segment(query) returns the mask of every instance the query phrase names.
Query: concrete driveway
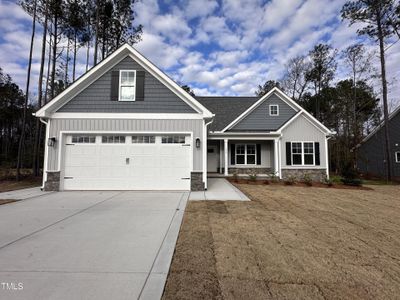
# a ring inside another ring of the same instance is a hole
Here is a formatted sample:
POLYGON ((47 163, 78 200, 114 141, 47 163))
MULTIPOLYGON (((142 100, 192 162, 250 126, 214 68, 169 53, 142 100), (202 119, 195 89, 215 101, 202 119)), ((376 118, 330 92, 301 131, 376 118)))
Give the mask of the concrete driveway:
POLYGON ((161 296, 172 257, 188 195, 183 192, 108 192, 64 192, 54 193, 0 206, 0 299, 157 299, 161 296))

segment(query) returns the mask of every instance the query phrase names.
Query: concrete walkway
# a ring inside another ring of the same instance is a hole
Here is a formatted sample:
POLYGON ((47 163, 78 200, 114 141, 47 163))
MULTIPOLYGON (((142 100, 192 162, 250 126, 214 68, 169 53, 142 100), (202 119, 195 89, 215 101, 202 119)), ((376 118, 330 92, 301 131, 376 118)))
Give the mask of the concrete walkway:
POLYGON ((136 192, 100 191, 98 192, 60 192, 47 194, 22 201, 0 206, 0 282, 16 289, 5 288, 0 284, 0 299, 159 299, 162 294, 175 246, 189 192, 136 192), (22 285, 23 289, 17 289, 22 285))
POLYGON ((190 192, 189 200, 217 200, 226 201, 230 200, 239 201, 250 201, 250 199, 238 189, 230 183, 230 182, 223 178, 208 178, 208 187, 207 191, 195 192, 190 192))
POLYGON ((22 189, 6 192, 4 192, 0 193, 0 199, 10 199, 21 200, 35 197, 40 196, 51 193, 52 192, 47 192, 41 191, 40 187, 33 187, 35 188, 30 188, 22 189))

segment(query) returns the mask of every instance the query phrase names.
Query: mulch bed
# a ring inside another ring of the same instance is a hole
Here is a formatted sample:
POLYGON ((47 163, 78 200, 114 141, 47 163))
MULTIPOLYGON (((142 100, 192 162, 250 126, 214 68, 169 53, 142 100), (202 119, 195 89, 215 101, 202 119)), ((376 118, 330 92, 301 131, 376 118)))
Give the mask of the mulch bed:
POLYGON ((282 186, 282 185, 290 187, 308 187, 327 188, 340 189, 363 190, 373 190, 373 188, 364 186, 353 186, 341 184, 337 184, 335 183, 331 185, 324 184, 319 182, 314 182, 310 185, 300 182, 289 184, 283 181, 279 181, 259 180, 254 180, 240 179, 236 180, 229 178, 228 179, 229 181, 233 183, 239 184, 260 185, 278 185, 282 186))

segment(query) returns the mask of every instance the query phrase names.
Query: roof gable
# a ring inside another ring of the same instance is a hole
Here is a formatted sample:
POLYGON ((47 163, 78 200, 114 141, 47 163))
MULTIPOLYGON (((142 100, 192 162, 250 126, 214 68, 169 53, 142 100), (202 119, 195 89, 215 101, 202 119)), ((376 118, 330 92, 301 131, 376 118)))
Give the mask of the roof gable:
POLYGON ((229 131, 275 131, 278 129, 295 115, 298 112, 293 107, 289 105, 279 97, 275 94, 271 94, 265 101, 256 107, 229 129, 229 131), (271 116, 269 113, 269 105, 278 105, 278 116, 271 116))
POLYGON ((244 112, 223 129, 222 132, 229 130, 243 119, 248 115, 255 109, 263 103, 270 97, 274 94, 295 110, 296 114, 293 114, 292 118, 288 120, 288 122, 297 115, 296 112, 302 112, 313 125, 319 128, 327 134, 335 134, 325 126, 314 117, 298 104, 284 93, 279 89, 279 88, 275 87, 256 102, 244 112))
POLYGON ((79 113, 81 112, 106 113, 196 113, 196 111, 141 66, 128 55, 99 78, 84 89, 69 101, 56 111, 59 112, 70 112, 79 113), (145 97, 144 101, 111 101, 111 83, 112 71, 129 70, 144 71, 145 76, 144 85, 144 91, 145 97))
POLYGON ((202 114, 205 118, 209 118, 214 115, 202 105, 165 74, 130 45, 124 44, 110 55, 78 79, 70 86, 51 101, 35 113, 36 117, 48 117, 63 106, 72 99, 97 80, 113 67, 126 57, 129 56, 149 73, 156 78, 195 111, 202 114))

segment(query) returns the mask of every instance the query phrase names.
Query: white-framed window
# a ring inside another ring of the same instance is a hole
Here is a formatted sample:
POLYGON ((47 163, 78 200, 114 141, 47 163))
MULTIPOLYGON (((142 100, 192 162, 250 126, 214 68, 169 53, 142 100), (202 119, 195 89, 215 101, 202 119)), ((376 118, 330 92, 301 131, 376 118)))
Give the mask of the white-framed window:
POLYGON ((136 81, 136 70, 120 70, 119 83, 119 101, 135 101, 136 81))
POLYGON ((269 115, 272 116, 279 116, 279 105, 269 105, 269 115))
POLYGON ((162 136, 162 138, 161 140, 162 144, 184 144, 185 142, 185 136, 183 135, 170 135, 168 136, 162 136))
POLYGON ((256 165, 256 161, 257 149, 255 144, 237 144, 235 148, 235 160, 237 165, 256 165))
POLYGON ((143 144, 154 144, 155 142, 155 136, 142 135, 138 135, 136 136, 132 136, 132 143, 143 144))
POLYGON ((314 142, 291 142, 291 146, 292 164, 293 165, 303 166, 304 165, 311 166, 315 165, 315 153, 314 142))
POLYGON ((96 142, 96 138, 95 136, 83 135, 73 135, 72 138, 72 143, 81 143, 92 144, 96 142))
POLYGON ((105 135, 107 136, 102 136, 102 143, 107 144, 124 144, 125 142, 126 137, 124 136, 119 136, 109 135, 105 135))
POLYGON ((396 152, 395 153, 395 159, 396 163, 400 163, 400 151, 396 152))

